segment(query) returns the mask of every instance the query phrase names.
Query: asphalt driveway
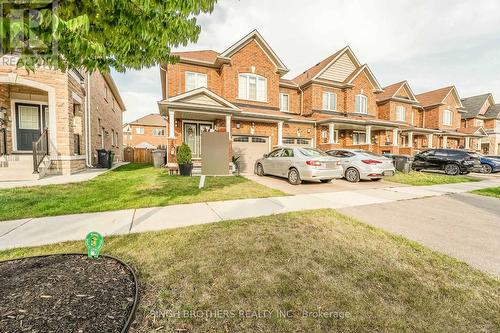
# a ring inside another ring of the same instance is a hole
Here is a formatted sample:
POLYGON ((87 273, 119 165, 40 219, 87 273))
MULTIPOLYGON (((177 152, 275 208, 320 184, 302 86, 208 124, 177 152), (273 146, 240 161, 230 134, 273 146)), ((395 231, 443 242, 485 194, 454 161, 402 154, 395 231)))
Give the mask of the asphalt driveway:
POLYGON ((402 201, 338 209, 342 213, 354 217, 366 223, 406 237, 429 247, 435 250, 457 258, 477 268, 491 273, 500 277, 500 199, 465 193, 402 201))

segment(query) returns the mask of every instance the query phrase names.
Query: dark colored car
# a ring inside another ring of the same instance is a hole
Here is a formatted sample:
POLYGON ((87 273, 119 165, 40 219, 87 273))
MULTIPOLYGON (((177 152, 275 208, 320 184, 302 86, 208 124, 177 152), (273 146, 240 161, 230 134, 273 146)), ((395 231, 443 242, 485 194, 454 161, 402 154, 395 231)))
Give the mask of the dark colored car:
POLYGON ((430 149, 417 154, 415 154, 412 169, 418 171, 425 169, 430 170, 441 170, 450 175, 466 174, 473 171, 476 169, 481 168, 480 157, 477 153, 471 152, 465 150, 451 149, 430 149))
POLYGON ((500 157, 494 156, 482 156, 480 160, 480 161, 482 168, 482 172, 485 173, 491 173, 500 172, 500 157))

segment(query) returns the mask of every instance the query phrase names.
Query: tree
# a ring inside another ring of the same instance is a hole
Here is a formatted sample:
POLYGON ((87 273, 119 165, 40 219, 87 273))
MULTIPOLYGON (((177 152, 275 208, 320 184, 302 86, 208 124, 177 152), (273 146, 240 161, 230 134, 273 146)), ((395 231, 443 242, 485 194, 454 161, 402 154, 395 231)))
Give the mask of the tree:
POLYGON ((130 69, 138 69, 177 60, 170 53, 172 48, 197 41, 201 29, 196 20, 198 14, 212 11, 217 0, 62 0, 58 2, 50 1, 29 1, 28 6, 21 1, 2 1, 2 17, 0 23, 0 36, 2 40, 2 54, 19 54, 20 58, 18 66, 33 70, 38 66, 45 65, 63 70, 73 67, 92 71, 96 70, 107 71, 112 68, 120 72, 130 69))

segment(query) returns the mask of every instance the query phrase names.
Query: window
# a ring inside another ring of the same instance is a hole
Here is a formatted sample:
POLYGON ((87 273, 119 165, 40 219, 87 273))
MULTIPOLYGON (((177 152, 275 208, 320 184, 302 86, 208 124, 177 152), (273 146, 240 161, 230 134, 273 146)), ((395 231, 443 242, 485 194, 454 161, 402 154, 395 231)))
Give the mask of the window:
POLYGON ((278 157, 280 154, 282 150, 281 148, 279 149, 277 149, 272 152, 267 156, 271 157, 278 157))
POLYGON ((142 135, 143 133, 144 135, 144 128, 140 127, 137 127, 136 130, 136 134, 142 135))
POLYGON ((308 139, 297 139, 296 142, 296 144, 301 145, 309 145, 310 143, 308 139))
POLYGON ((399 121, 405 121, 406 115, 406 108, 402 106, 397 106, 396 109, 396 120, 399 121))
POLYGON ((104 90, 104 98, 107 102, 108 100, 108 88, 106 84, 105 83, 104 90))
POLYGON ((103 130, 102 132, 103 127, 101 125, 101 119, 98 119, 98 135, 103 135, 103 130))
POLYGON ((451 126, 452 124, 452 111, 450 110, 444 110, 443 115, 443 125, 451 126))
POLYGON ((288 112, 289 110, 289 95, 287 94, 280 93, 280 110, 283 111, 288 112))
POLYGON ((202 73, 190 72, 185 72, 185 87, 186 91, 188 91, 196 89, 202 87, 207 87, 207 75, 202 73))
POLYGON ((475 122, 475 126, 480 127, 484 126, 484 121, 480 119, 476 119, 475 122))
POLYGON ((112 109, 114 113, 115 111, 115 99, 116 98, 112 97, 112 109))
POLYGON ((281 155, 281 157, 294 157, 294 154, 292 149, 286 148, 288 149, 283 149, 283 151, 281 155))
POLYGON ((118 136, 118 131, 115 131, 115 144, 118 148, 119 143, 118 136))
POLYGON ((353 144, 355 145, 359 145, 366 144, 366 133, 364 132, 353 132, 353 144))
POLYGON ((165 136, 165 128, 154 128, 153 131, 153 136, 165 136))
POLYGON ((240 99, 253 100, 265 102, 267 101, 267 80, 261 76, 250 74, 239 74, 239 91, 238 95, 240 99))
POLYGON ((327 92, 323 92, 323 107, 321 107, 325 110, 334 111, 336 110, 336 106, 337 100, 336 101, 337 96, 335 93, 327 92))
POLYGON ((253 137, 252 139, 252 143, 265 143, 268 141, 265 138, 261 137, 253 137))
POLYGON ((367 114, 367 97, 363 95, 356 95, 355 98, 355 112, 358 113, 367 114))
POLYGON ((80 135, 78 134, 74 134, 74 153, 75 155, 79 155, 81 154, 80 143, 80 135))
POLYGON ((113 128, 111 131, 112 136, 111 134, 111 145, 114 146, 115 144, 115 132, 113 128))
POLYGON ((283 141, 283 144, 292 145, 296 142, 295 141, 294 139, 287 139, 285 138, 281 141, 283 141))
POLYGON ((249 142, 249 137, 245 137, 239 136, 241 137, 233 137, 233 142, 249 142))

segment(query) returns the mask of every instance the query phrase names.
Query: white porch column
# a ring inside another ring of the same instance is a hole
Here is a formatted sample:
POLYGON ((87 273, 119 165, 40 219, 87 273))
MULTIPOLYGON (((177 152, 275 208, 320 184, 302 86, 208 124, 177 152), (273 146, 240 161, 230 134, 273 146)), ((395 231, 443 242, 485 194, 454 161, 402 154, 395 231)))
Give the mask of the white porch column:
POLYGON ((229 133, 229 137, 231 138, 231 120, 232 116, 230 115, 226 115, 225 118, 225 122, 226 132, 229 133))
POLYGON ((169 110, 169 137, 170 139, 174 139, 175 137, 175 113, 172 109, 170 112, 169 110))
POLYGON ((369 125, 365 127, 366 133, 365 131, 366 139, 366 144, 369 145, 371 144, 371 125, 370 127, 369 125))
POLYGON ((470 137, 465 137, 465 149, 469 149, 470 147, 470 137))
POLYGON ((394 130, 393 128, 392 138, 393 140, 392 145, 394 146, 398 146, 398 130, 396 127, 394 130))
POLYGON ((283 121, 280 121, 276 124, 278 125, 277 129, 278 133, 278 146, 282 146, 283 144, 283 121))
POLYGON ((329 126, 329 138, 328 143, 333 144, 335 143, 335 125, 334 123, 330 123, 329 126))
POLYGON ((432 134, 428 134, 427 137, 428 144, 427 145, 428 148, 432 148, 433 146, 433 134, 431 133, 432 134))
POLYGON ((443 136, 442 148, 447 148, 447 141, 448 137, 447 136, 443 136))
POLYGON ((412 148, 413 146, 413 133, 414 132, 410 131, 408 133, 408 141, 407 146, 408 148, 412 148))

